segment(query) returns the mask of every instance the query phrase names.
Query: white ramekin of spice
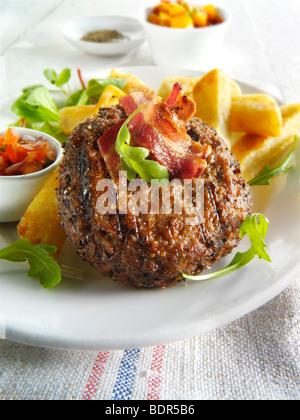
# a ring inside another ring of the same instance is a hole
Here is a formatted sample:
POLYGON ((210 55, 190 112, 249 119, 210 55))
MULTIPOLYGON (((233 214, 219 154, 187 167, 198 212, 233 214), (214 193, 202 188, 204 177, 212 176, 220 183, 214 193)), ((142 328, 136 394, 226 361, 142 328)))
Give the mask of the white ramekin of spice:
POLYGON ((103 16, 92 16, 79 18, 65 22, 61 28, 62 33, 68 42, 69 42, 75 47, 87 53, 102 56, 113 56, 124 55, 140 47, 146 40, 146 38, 142 23, 138 20, 127 16, 103 16))

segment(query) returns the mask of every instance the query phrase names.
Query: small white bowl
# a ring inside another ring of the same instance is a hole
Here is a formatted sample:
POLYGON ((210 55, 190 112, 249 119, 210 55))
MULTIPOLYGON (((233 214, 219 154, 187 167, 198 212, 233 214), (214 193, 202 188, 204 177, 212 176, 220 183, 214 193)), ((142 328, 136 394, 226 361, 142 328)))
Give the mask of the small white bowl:
MULTIPOLYGON (((56 157, 55 161, 48 167, 38 172, 26 175, 8 176, 0 176, 0 223, 15 222, 20 220, 38 192, 48 178, 52 171, 54 171, 61 162, 63 157, 63 150, 59 142, 52 137, 44 133, 38 131, 25 128, 15 127, 10 127, 17 131, 22 136, 27 134, 36 138, 42 136, 49 144, 56 157)), ((5 133, 8 127, 0 127, 0 134, 5 133)))
POLYGON ((124 55, 140 47, 146 40, 146 38, 143 26, 139 20, 125 16, 101 15, 103 16, 94 16, 78 18, 64 23, 61 28, 62 33, 64 36, 72 45, 81 50, 91 54, 108 57, 124 55), (121 40, 117 42, 111 42, 105 43, 85 41, 81 40, 82 36, 89 32, 97 30, 117 30, 129 38, 129 40, 121 40))
POLYGON ((153 24, 147 21, 152 9, 147 9, 144 19, 144 26, 150 47, 153 59, 155 64, 161 66, 166 66, 186 68, 203 68, 204 62, 219 53, 222 45, 224 36, 231 19, 231 15, 225 10, 220 8, 216 8, 223 22, 212 26, 197 28, 172 28, 153 24))

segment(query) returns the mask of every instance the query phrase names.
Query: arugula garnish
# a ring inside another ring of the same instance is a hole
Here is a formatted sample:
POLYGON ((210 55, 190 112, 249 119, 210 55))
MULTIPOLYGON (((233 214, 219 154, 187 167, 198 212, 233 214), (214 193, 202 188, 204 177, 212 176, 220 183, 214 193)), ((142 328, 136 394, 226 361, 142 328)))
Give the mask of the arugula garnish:
POLYGON ((30 268, 27 276, 34 277, 38 276, 41 284, 45 288, 51 288, 59 284, 61 280, 61 271, 60 267, 53 257, 50 257, 57 251, 56 247, 46 244, 42 244, 32 245, 28 239, 22 239, 0 250, 0 259, 16 262, 23 262, 28 261, 30 268))
POLYGON ((266 217, 259 213, 254 213, 246 218, 241 227, 239 235, 242 240, 247 233, 251 242, 251 246, 249 250, 243 253, 237 252, 237 253, 229 265, 225 268, 217 272, 196 276, 190 276, 183 274, 183 277, 188 280, 201 281, 207 280, 219 277, 230 273, 248 264, 257 256, 261 259, 271 262, 271 260, 265 249, 267 245, 264 241, 268 228, 269 222, 266 217))
POLYGON ((298 139, 295 134, 291 151, 289 153, 280 164, 272 168, 267 164, 265 168, 254 178, 247 183, 251 186, 258 185, 270 185, 269 180, 274 177, 285 174, 290 171, 293 167, 293 165, 288 166, 294 157, 298 139))
POLYGON ((167 168, 162 166, 157 161, 146 160, 150 153, 148 149, 141 147, 134 147, 130 146, 131 137, 128 128, 128 124, 137 113, 141 111, 141 109, 147 105, 147 103, 145 103, 134 112, 123 124, 118 134, 116 141, 116 152, 120 155, 122 170, 127 172, 127 177, 130 182, 135 179, 137 174, 143 179, 149 183, 153 180, 168 180, 169 176, 167 168))

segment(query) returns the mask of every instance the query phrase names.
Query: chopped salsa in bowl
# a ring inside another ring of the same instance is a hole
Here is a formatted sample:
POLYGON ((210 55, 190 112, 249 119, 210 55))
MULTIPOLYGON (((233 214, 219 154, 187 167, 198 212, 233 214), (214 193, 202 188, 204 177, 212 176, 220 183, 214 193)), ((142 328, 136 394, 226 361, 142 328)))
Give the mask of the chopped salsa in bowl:
POLYGON ((37 138, 27 134, 21 136, 14 128, 7 128, 6 132, 0 134, 0 176, 26 175, 38 172, 48 167, 55 161, 56 157, 48 142, 41 135, 37 138))
POLYGON ((147 20, 153 24, 174 28, 200 28, 218 24, 224 22, 217 9, 214 5, 210 4, 203 6, 196 6, 185 1, 181 0, 161 0, 160 4, 153 8, 147 20))
POLYGON ((53 137, 46 133, 33 129, 22 127, 10 127, 0 127, 0 223, 16 222, 20 220, 36 195, 52 173, 56 171, 62 160, 64 152, 60 143, 53 137))

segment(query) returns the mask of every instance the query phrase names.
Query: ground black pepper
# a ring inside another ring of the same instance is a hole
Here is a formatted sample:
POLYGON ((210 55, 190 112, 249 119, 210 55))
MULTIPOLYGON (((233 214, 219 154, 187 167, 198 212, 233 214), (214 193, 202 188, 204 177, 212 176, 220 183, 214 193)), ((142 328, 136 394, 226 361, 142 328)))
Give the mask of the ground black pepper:
POLYGON ((122 40, 129 40, 128 36, 127 36, 116 30, 95 30, 97 31, 93 31, 86 33, 84 36, 80 39, 84 41, 105 43, 108 42, 118 42, 122 40))

